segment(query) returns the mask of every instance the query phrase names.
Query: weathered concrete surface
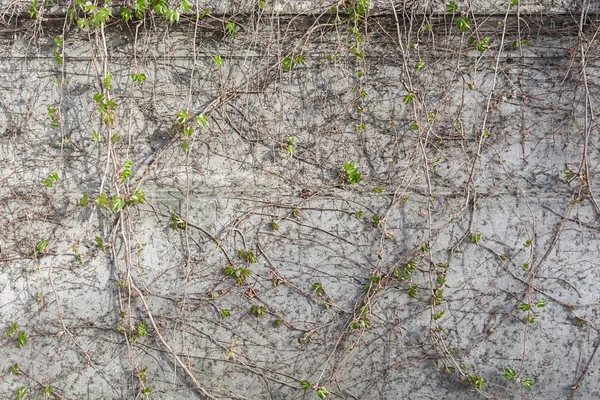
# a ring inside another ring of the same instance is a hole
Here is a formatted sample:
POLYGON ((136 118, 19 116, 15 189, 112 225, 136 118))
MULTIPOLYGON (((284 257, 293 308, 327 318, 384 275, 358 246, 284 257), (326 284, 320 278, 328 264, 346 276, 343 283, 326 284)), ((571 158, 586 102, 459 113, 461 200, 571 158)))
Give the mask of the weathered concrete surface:
POLYGON ((132 399, 151 386, 151 399, 203 398, 203 390, 218 398, 277 399, 318 398, 315 390, 302 390, 301 381, 329 389, 331 398, 364 399, 569 398, 576 383, 575 399, 600 398, 600 375, 594 355, 598 340, 599 269, 598 210, 593 201, 599 156, 595 105, 598 97, 597 20, 585 20, 585 71, 581 66, 577 19, 565 16, 481 20, 480 37, 491 37, 486 53, 470 49, 468 37, 457 33, 454 23, 442 16, 397 27, 393 14, 368 20, 363 62, 349 52, 356 38, 326 18, 255 16, 234 19, 240 28, 235 38, 228 36, 221 22, 209 19, 167 27, 160 20, 130 27, 115 23, 87 35, 73 27, 64 35, 64 69, 55 62, 53 38, 62 32, 62 24, 2 32, 0 120, 0 197, 4 226, 1 232, 0 326, 20 325, 15 335, 0 342, 0 398, 15 398, 19 387, 27 387, 33 399, 49 384, 58 396, 71 399, 132 399), (106 65, 110 70, 114 87, 105 92, 118 103, 114 128, 104 126, 93 94, 107 90, 101 83, 106 65), (194 115, 209 111, 209 127, 197 127, 185 154, 175 115, 184 108, 194 115), (100 193, 130 198, 137 188, 144 191, 148 202, 116 213, 93 205, 100 193), (343 183, 342 167, 351 160, 359 166, 364 181, 356 184, 343 183), (253 272, 240 286, 222 271, 230 264, 253 272), (284 71, 282 61, 288 55, 305 55, 306 63, 284 71), (119 184, 125 161, 133 160, 132 176, 119 184), (52 128, 48 105, 59 110, 60 127, 52 128), (250 264, 237 255, 240 250, 252 251, 258 260, 250 264), (187 222, 187 229, 171 229, 174 214, 187 222), (41 184, 54 171, 61 178, 49 188, 41 184), (513 368, 520 382, 504 379, 504 368, 513 368), (19 350, 15 336, 25 331, 29 341, 19 350), (148 76, 144 84, 132 83, 132 72, 148 76), (298 144, 292 156, 287 153, 289 136, 298 144), (136 337, 141 322, 147 326, 148 336, 136 337), (17 362, 22 374, 4 374, 17 362), (78 201, 87 191, 90 203, 82 208, 78 201), (44 251, 34 251, 42 239, 49 241, 44 251), (218 53, 225 63, 218 68, 212 58, 218 53), (103 138, 99 144, 91 140, 94 129, 103 138), (486 383, 477 390, 472 386, 480 376, 486 383), (532 378, 531 391, 523 387, 524 379, 532 378))
MULTIPOLYGON (((231 15, 252 13, 302 14, 318 14, 330 12, 333 7, 338 7, 342 12, 353 2, 348 0, 267 0, 263 1, 259 0, 197 0, 192 3, 201 10, 210 10, 212 15, 231 15)), ((501 0, 468 0, 457 2, 460 11, 475 14, 515 14, 519 13, 526 14, 538 13, 543 14, 567 14, 575 12, 583 7, 589 12, 596 13, 600 12, 600 3, 596 0, 519 0, 518 6, 508 6, 510 2, 501 0)), ((394 8, 401 13, 407 11, 418 13, 446 13, 447 2, 424 0, 369 0, 368 4, 369 12, 374 14, 391 12, 394 8)), ((0 0, 0 8, 7 14, 14 12, 26 12, 33 2, 25 0, 0 0)), ((64 10, 64 6, 72 6, 71 2, 60 1, 46 2, 45 5, 50 15, 60 10, 64 10)), ((136 2, 111 2, 115 10, 119 10, 122 5, 131 6, 136 2)), ((179 2, 169 2, 174 5, 179 2)))

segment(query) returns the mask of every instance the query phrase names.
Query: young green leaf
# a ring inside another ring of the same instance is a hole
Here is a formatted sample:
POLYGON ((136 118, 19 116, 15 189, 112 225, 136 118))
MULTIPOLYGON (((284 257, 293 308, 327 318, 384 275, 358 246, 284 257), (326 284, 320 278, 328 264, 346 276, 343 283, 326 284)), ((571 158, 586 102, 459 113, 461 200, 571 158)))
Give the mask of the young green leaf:
POLYGON ((235 38, 236 35, 238 30, 238 26, 233 21, 229 21, 226 25, 226 31, 231 35, 232 39, 235 38))
POLYGON ((200 126, 205 127, 207 127, 209 123, 208 118, 203 112, 196 117, 196 120, 200 126))
POLYGON ((19 326, 18 323, 14 322, 16 323, 11 324, 5 331, 6 336, 10 338, 11 337, 19 330, 19 326))
POLYGON ((466 32, 471 29, 470 22, 468 17, 463 15, 463 16, 458 17, 456 20, 456 24, 458 28, 461 32, 466 32))
POLYGON ((27 393, 27 388, 25 387, 19 387, 17 391, 17 400, 24 399, 27 393))
POLYGON ((96 236, 95 239, 96 243, 101 250, 104 251, 105 251, 105 246, 104 242, 102 238, 98 236, 96 236))
POLYGON ((81 207, 84 207, 88 205, 89 201, 89 199, 88 192, 84 192, 83 196, 80 198, 79 203, 81 207))
POLYGON ((213 61, 217 67, 222 67, 224 63, 224 61, 221 56, 217 54, 218 55, 214 55, 212 58, 213 61))
POLYGON ((330 392, 325 388, 327 387, 320 387, 317 391, 317 395, 320 399, 324 399, 329 396, 330 392))
POLYGON ((36 244, 35 251, 37 253, 43 253, 45 250, 48 244, 48 241, 44 239, 42 239, 36 244))
POLYGON ((17 345, 19 349, 21 349, 25 347, 28 341, 28 338, 26 332, 22 331, 21 331, 18 336, 17 339, 17 345))
POLYGON ((516 372, 513 368, 509 367, 505 367, 504 370, 504 375, 503 373, 504 378, 510 381, 514 380, 516 377, 516 372))
POLYGON ((118 196, 115 196, 111 202, 111 208, 113 212, 117 213, 121 211, 125 206, 125 201, 118 196))

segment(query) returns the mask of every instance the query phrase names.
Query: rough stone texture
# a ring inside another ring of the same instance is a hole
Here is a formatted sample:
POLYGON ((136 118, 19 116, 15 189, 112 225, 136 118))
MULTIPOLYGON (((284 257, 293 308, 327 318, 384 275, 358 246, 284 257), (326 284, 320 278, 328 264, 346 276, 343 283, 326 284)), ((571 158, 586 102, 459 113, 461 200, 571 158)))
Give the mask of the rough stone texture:
POLYGON ((278 399, 317 399, 316 391, 300 389, 302 380, 329 390, 331 399, 476 399, 481 398, 600 399, 598 360, 593 357, 598 344, 599 264, 598 208, 595 202, 599 134, 595 118, 599 87, 598 18, 586 16, 579 43, 578 15, 491 16, 474 19, 479 38, 490 37, 490 49, 474 51, 447 14, 413 19, 398 8, 398 22, 392 12, 368 19, 363 62, 349 51, 357 42, 345 24, 333 25, 333 17, 251 15, 231 17, 240 27, 234 39, 226 34, 222 17, 168 26, 158 18, 129 26, 114 21, 88 34, 69 24, 64 36, 64 68, 56 64, 54 38, 63 32, 62 19, 37 25, 13 20, 2 28, 0 75, 0 201, 4 223, 0 235, 0 326, 20 325, 14 336, 0 339, 0 398, 15 398, 18 387, 27 387, 33 399, 49 384, 60 399, 140 399, 148 386, 156 399, 205 398, 193 379, 215 398, 278 399), (104 126, 93 95, 107 90, 101 82, 107 67, 114 78, 107 94, 118 103, 114 127, 104 126), (116 213, 94 205, 100 193, 130 199, 137 188, 144 191, 147 202, 116 213), (176 113, 209 114, 209 127, 196 127, 185 153, 176 113), (351 160, 359 166, 363 180, 355 185, 344 181, 343 165, 351 160), (222 271, 230 264, 253 272, 240 286, 222 271), (287 71, 282 68, 284 57, 303 54, 307 61, 287 71), (119 183, 127 159, 134 161, 131 177, 119 183), (48 106, 57 108, 60 127, 51 127, 48 106), (16 337, 21 330, 28 335, 28 343, 19 350, 16 337), (521 382, 505 380, 503 372, 512 367, 521 382), (54 171, 61 178, 50 187, 41 184, 54 171), (257 262, 247 263, 238 251, 253 251, 257 262), (187 222, 187 229, 171 229, 176 216, 187 222), (131 73, 146 73, 144 84, 132 82, 131 73), (289 136, 298 144, 293 155, 286 154, 289 136), (8 368, 17 362, 23 374, 7 375, 8 368), (136 337, 141 322, 148 327, 148 336, 136 337), (212 60, 217 53, 225 60, 219 69, 212 60), (90 194, 88 206, 78 204, 84 192, 90 194), (257 318, 251 307, 264 307, 264 316, 257 318), (34 250, 42 239, 49 242, 43 252, 34 250), (482 388, 473 388, 477 376, 486 380, 482 388), (531 390, 524 389, 523 379, 533 379, 531 390), (93 130, 103 137, 99 144, 92 140, 93 130), (585 70, 581 62, 581 42, 585 51, 585 70), (444 291, 436 305, 436 289, 444 291))

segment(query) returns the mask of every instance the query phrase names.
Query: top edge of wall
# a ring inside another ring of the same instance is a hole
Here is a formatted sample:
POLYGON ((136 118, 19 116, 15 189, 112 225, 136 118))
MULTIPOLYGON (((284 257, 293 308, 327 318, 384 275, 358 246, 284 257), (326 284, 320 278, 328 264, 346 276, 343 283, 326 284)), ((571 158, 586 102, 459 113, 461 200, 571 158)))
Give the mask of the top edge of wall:
MULTIPOLYGON (((227 15, 244 14, 260 12, 268 14, 310 14, 315 15, 330 12, 331 8, 337 6, 342 13, 354 0, 263 0, 228 0, 187 0, 202 10, 209 10, 212 15, 227 15)), ((600 0, 519 0, 518 6, 509 6, 510 0, 480 0, 456 1, 459 12, 466 12, 477 14, 533 13, 558 14, 580 12, 583 6, 590 13, 600 13, 600 0)), ((370 0, 369 5, 370 13, 374 14, 385 13, 393 13, 394 9, 399 14, 407 10, 418 13, 447 13, 445 5, 452 0, 370 0)), ((25 14, 34 0, 0 0, 0 16, 13 15, 21 13, 25 14)), ((47 15, 58 14, 64 14, 65 7, 75 2, 60 0, 38 0, 38 4, 46 4, 47 15)), ((111 6, 118 8, 125 4, 135 2, 118 0, 113 2, 111 6)), ((180 0, 167 0, 171 6, 178 4, 180 0)), ((91 3, 100 4, 99 0, 91 3)))

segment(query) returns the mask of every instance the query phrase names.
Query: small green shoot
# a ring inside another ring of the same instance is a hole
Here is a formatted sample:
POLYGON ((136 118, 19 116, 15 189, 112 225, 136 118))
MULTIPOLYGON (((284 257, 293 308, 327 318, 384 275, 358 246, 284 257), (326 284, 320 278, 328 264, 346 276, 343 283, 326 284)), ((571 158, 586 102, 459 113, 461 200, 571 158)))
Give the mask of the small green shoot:
POLYGON ((446 5, 446 11, 451 14, 453 14, 457 12, 458 10, 458 5, 456 2, 452 1, 451 1, 446 5))
POLYGON ((36 254, 43 253, 44 253, 48 245, 48 241, 44 239, 42 239, 36 244, 35 251, 36 254))
POLYGON ((238 27, 235 22, 231 21, 230 21, 228 22, 227 23, 225 29, 230 36, 234 39, 238 31, 238 27))
POLYGON ((11 375, 18 375, 20 372, 20 368, 17 362, 9 367, 8 372, 11 375))
POLYGON ((257 258, 253 251, 252 250, 248 251, 242 249, 238 251, 238 257, 244 260, 249 263, 255 263, 257 262, 257 258))
POLYGON ((19 400, 24 399, 28 391, 26 387, 19 387, 17 390, 17 399, 19 400))
POLYGON ((219 68, 223 66, 224 65, 224 61, 221 56, 217 54, 212 57, 212 59, 215 65, 219 68))
POLYGON ((346 176, 347 180, 350 184, 354 184, 358 183, 362 181, 362 176, 360 172, 359 173, 359 169, 354 162, 349 162, 344 165, 344 171, 346 172, 346 176))
POLYGON ((18 336, 17 339, 17 345, 19 349, 21 349, 25 347, 28 342, 28 337, 26 333, 27 332, 21 331, 18 336))
POLYGON ((48 175, 48 176, 43 182, 44 185, 49 188, 53 187, 54 184, 60 180, 59 175, 55 172, 52 173, 48 175))
POLYGON ((330 392, 328 391, 326 387, 322 386, 324 387, 320 387, 317 391, 317 395, 320 399, 324 399, 329 396, 330 392))
POLYGON ((321 283, 319 282, 317 282, 312 285, 312 290, 316 292, 315 293, 317 297, 321 297, 324 293, 324 289, 321 283))
POLYGON ((505 367, 504 370, 504 375, 503 373, 504 378, 510 381, 511 381, 515 380, 516 376, 516 372, 513 368, 509 367, 505 367))
POLYGON ((250 310, 252 314, 256 316, 258 318, 262 318, 266 312, 266 307, 262 306, 252 305, 250 310))
POLYGON ((251 271, 242 267, 235 268, 231 266, 226 266, 223 271, 226 276, 229 276, 235 279, 237 286, 241 286, 251 274, 251 271))
POLYGON ((470 22, 469 18, 467 16, 463 15, 456 19, 456 25, 459 30, 464 33, 471 29, 470 22))
POLYGON ((11 337, 19 330, 19 326, 18 323, 14 322, 16 323, 11 324, 5 331, 6 336, 10 338, 11 337))

